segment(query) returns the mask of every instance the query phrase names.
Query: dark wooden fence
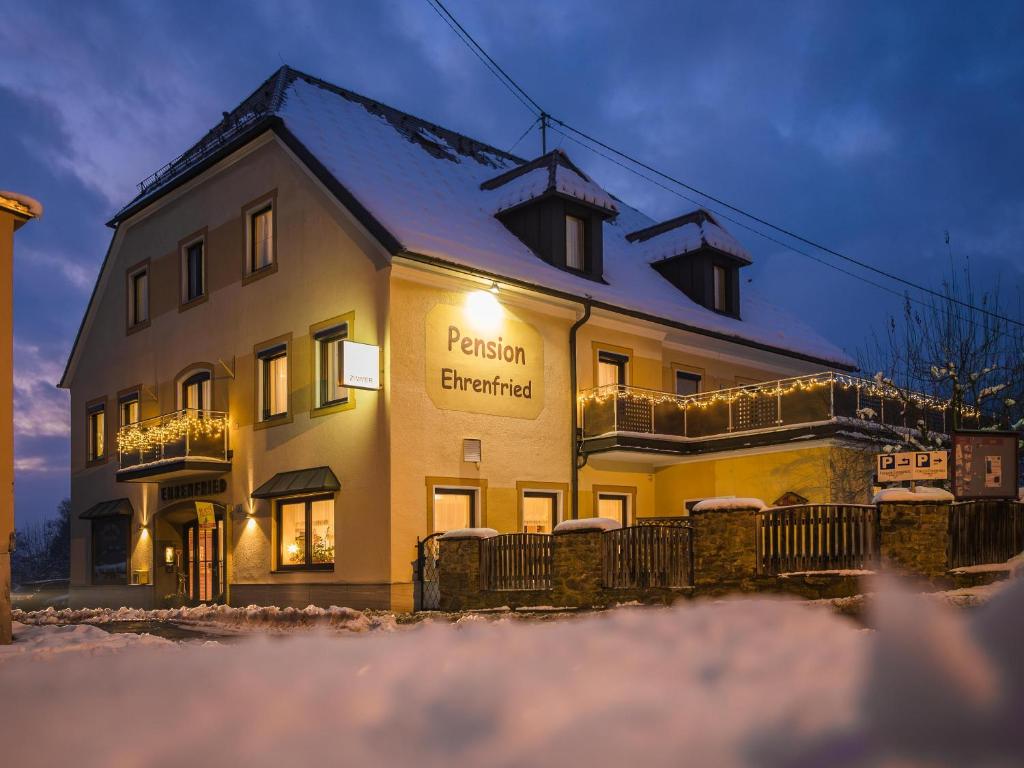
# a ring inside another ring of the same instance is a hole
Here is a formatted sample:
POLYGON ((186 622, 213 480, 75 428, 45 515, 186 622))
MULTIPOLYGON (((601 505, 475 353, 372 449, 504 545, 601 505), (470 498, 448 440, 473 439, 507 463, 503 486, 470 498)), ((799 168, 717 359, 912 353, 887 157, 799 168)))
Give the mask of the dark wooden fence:
POLYGON ((679 588, 693 586, 692 528, 685 523, 674 521, 668 524, 656 524, 649 522, 602 533, 603 557, 603 586, 609 589, 679 588))
POLYGON ((986 500, 958 503, 951 506, 949 521, 949 567, 953 568, 1003 562, 1024 551, 1024 504, 999 500, 986 500))
POLYGON ((870 569, 878 566, 880 545, 880 532, 877 507, 864 505, 809 504, 767 509, 758 514, 756 533, 756 551, 758 555, 758 573, 764 575, 796 572, 853 569, 870 569))
POLYGON ((526 533, 516 533, 492 537, 481 542, 481 576, 483 589, 504 591, 517 590, 545 590, 551 588, 552 561, 552 538, 549 534, 526 533))

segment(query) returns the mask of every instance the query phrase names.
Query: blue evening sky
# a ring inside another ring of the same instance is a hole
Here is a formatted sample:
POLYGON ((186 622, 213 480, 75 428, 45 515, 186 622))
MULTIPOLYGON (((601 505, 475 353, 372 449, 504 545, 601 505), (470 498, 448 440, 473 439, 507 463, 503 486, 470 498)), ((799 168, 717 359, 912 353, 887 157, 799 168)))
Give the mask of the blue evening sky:
MULTIPOLYGON (((860 259, 936 287, 951 263, 942 234, 948 229, 958 265, 969 259, 977 282, 1001 281, 1005 294, 1022 287, 1021 243, 1024 238, 1024 5, 1016 2, 614 2, 610 0, 487 2, 449 0, 449 7, 499 62, 550 112, 702 189, 860 259)), ((15 258, 16 508, 20 526, 49 516, 68 491, 67 395, 55 388, 110 236, 103 222, 135 193, 135 184, 181 152, 283 63, 503 148, 510 148, 531 121, 529 113, 484 69, 424 0, 373 2, 65 2, 0 0, 0 188, 29 193, 45 203, 45 217, 18 232, 15 258)), ((898 299, 731 226, 756 259, 746 273, 763 293, 799 313, 853 353, 899 304, 898 299)), ((563 148, 609 190, 658 219, 694 207, 563 139, 563 148)), ((514 149, 525 157, 539 153, 539 136, 531 134, 514 149)))

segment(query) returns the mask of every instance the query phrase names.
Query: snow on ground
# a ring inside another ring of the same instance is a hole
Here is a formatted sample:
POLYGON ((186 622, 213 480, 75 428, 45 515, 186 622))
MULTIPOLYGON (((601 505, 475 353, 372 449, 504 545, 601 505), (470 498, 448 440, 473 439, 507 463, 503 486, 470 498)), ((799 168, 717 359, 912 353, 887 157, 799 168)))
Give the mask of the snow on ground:
POLYGON ((563 621, 532 623, 495 615, 455 624, 428 621, 401 632, 368 633, 343 643, 330 632, 304 632, 281 639, 259 637, 228 645, 100 638, 98 627, 18 627, 19 641, 50 646, 124 643, 114 653, 67 653, 27 654, 0 663, 0 717, 8 765, 64 765, 73 747, 76 766, 165 766, 190 763, 270 766, 311 764, 453 766, 587 765, 704 766, 1012 765, 1024 749, 1024 732, 1019 726, 1024 699, 1024 667, 1019 661, 1024 632, 1024 582, 1017 579, 973 612, 957 612, 935 600, 888 585, 873 597, 873 632, 815 605, 761 598, 687 602, 674 608, 620 609, 563 621))
MULTIPOLYGON (((113 634, 93 626, 81 625, 47 626, 32 626, 15 622, 13 626, 17 642, 10 645, 0 645, 0 665, 16 660, 51 658, 59 654, 89 654, 104 653, 143 646, 174 646, 171 641, 146 634, 113 634)), ((4 708, 0 703, 0 712, 4 708)))

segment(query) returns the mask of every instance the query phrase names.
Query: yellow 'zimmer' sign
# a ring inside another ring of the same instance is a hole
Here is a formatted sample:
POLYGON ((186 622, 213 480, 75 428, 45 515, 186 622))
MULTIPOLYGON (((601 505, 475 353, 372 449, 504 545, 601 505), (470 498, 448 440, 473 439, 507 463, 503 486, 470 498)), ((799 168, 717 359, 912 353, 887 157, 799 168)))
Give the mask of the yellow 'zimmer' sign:
POLYGON ((542 337, 533 326, 511 317, 495 301, 494 314, 485 318, 475 317, 470 308, 442 304, 431 308, 426 317, 426 387, 431 400, 440 408, 530 419, 536 418, 544 408, 544 346, 542 337))

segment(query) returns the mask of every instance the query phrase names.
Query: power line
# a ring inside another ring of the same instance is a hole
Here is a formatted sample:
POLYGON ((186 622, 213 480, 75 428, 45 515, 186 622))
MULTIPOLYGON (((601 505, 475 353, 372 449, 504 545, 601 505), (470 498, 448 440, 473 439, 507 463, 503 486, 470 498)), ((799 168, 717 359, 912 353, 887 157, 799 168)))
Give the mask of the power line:
MULTIPOLYGON (((525 104, 527 100, 539 114, 542 125, 554 123, 613 154, 680 187, 709 200, 785 236, 859 267, 941 300, 950 302, 1010 324, 1024 328, 1024 323, 975 305, 946 293, 942 293, 849 256, 758 216, 672 176, 624 152, 549 114, 513 79, 494 60, 439 0, 426 0, 434 10, 502 83, 511 92, 525 104)), ((897 295, 902 295, 894 290, 813 256, 789 243, 772 238, 733 219, 725 218, 783 247, 806 256, 840 272, 897 295)), ((678 195, 699 206, 706 204, 678 195)), ((636 174, 653 183, 658 183, 643 174, 636 174)), ((566 138, 575 139, 559 131, 566 138)), ((662 184, 657 185, 672 192, 662 184)))
POLYGON ((526 136, 542 118, 538 117, 532 121, 519 137, 505 152, 510 155, 515 148, 526 136))

